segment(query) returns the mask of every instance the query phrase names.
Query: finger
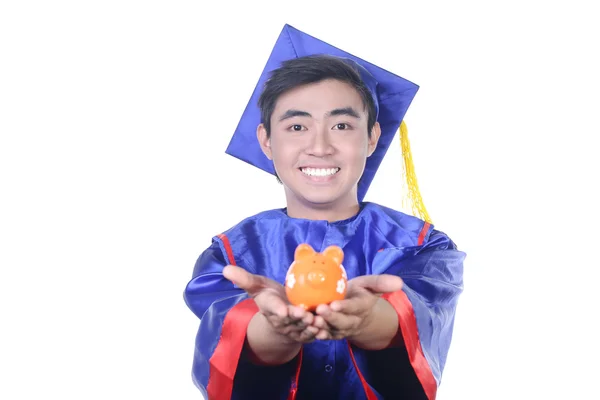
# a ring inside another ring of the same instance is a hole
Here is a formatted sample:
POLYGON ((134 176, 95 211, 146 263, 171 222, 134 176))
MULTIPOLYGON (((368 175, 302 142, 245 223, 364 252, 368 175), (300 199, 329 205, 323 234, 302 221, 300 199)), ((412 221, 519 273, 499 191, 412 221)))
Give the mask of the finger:
POLYGON ((297 320, 303 320, 306 316, 306 314, 310 314, 304 309, 300 307, 292 305, 288 305, 288 313, 290 317, 291 318, 297 320))
MULTIPOLYGON (((281 311, 281 306, 277 307, 278 313, 272 312, 270 315, 270 320, 273 325, 281 329, 285 329, 287 333, 303 331, 306 327, 312 325, 314 317, 313 314, 308 312, 302 308, 291 305, 286 305, 286 312, 285 316, 281 311)), ((268 288, 265 294, 260 294, 257 298, 261 304, 264 303, 268 303, 267 308, 273 308, 275 302, 281 302, 281 300, 277 295, 276 298, 271 298, 271 295, 267 296, 268 288)))
POLYGON ((290 332, 296 332, 298 333, 304 331, 309 325, 306 324, 303 320, 293 319, 289 319, 288 323, 286 325, 290 332))
POLYGON ((313 326, 320 329, 329 329, 329 326, 323 317, 319 315, 315 316, 314 315, 314 320, 312 324, 312 326, 313 326))
POLYGON ((313 325, 314 320, 315 316, 310 312, 306 312, 302 320, 306 326, 310 326, 313 325))
MULTIPOLYGON (((356 322, 361 318, 354 315, 337 312, 331 309, 331 307, 327 305, 319 305, 316 310, 318 317, 321 317, 327 325, 326 329, 333 333, 332 331, 343 331, 353 327, 356 322)), ((358 302, 361 311, 365 307, 360 304, 364 303, 364 299, 362 302, 358 302)))
POLYGON ((254 299, 255 303, 262 313, 266 315, 267 317, 274 316, 282 320, 282 324, 284 319, 288 318, 288 307, 287 305, 277 292, 268 289, 260 292, 254 299))
POLYGON ((291 322, 295 324, 295 326, 299 327, 304 328, 313 324, 314 316, 312 313, 307 311, 303 308, 291 305, 288 305, 288 315, 290 316, 291 322))
POLYGON ((300 333, 300 340, 305 342, 309 342, 315 340, 316 336, 319 332, 318 328, 312 326, 308 326, 307 328, 300 333))
POLYGON ((256 294, 263 289, 268 288, 277 289, 280 285, 276 282, 269 279, 263 276, 252 274, 242 268, 236 266, 228 265, 223 270, 223 276, 245 291, 252 295, 256 294))
POLYGON ((328 331, 324 330, 320 330, 315 337, 315 339, 320 340, 331 340, 332 338, 331 334, 328 331))
POLYGON ((357 315, 363 313, 367 311, 373 307, 374 302, 379 298, 367 292, 363 291, 363 294, 359 294, 355 297, 349 298, 348 299, 335 301, 330 304, 330 311, 335 312, 351 315, 357 315))
POLYGON ((357 287, 366 289, 375 294, 380 294, 394 292, 400 290, 403 286, 403 282, 401 278, 397 276, 388 274, 383 274, 379 275, 365 275, 354 278, 348 282, 348 288, 357 287))
POLYGON ((248 291, 257 291, 263 288, 262 282, 258 279, 255 278, 255 276, 242 268, 235 266, 229 265, 223 268, 223 276, 242 289, 248 291))
POLYGON ((330 328, 329 330, 338 331, 344 331, 349 330, 355 326, 359 322, 359 317, 354 316, 331 311, 331 312, 326 315, 323 315, 323 318, 326 322, 330 328))
POLYGON ((301 320, 295 320, 290 326, 292 327, 292 331, 299 332, 300 332, 304 331, 307 327, 307 325, 301 320))
POLYGON ((279 330, 284 329, 290 325, 286 322, 285 318, 282 318, 276 315, 268 315, 267 318, 268 322, 275 328, 279 330))
POLYGON ((326 315, 332 311, 329 305, 325 304, 320 304, 322 305, 318 305, 315 311, 317 315, 321 315, 322 316, 326 315))

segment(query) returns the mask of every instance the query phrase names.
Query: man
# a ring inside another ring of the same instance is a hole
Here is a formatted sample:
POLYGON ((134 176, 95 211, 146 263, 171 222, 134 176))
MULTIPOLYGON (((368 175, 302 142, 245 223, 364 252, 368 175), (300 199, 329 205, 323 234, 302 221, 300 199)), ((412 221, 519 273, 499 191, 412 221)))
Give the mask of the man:
POLYGON ((228 153, 276 175, 284 186, 287 208, 267 211, 248 218, 214 238, 212 245, 200 255, 184 296, 189 307, 201 320, 194 359, 193 376, 195 383, 208 399, 434 399, 450 344, 457 298, 462 291, 462 264, 465 256, 452 241, 428 222, 362 199, 417 90, 416 85, 286 25, 228 148, 228 153), (319 252, 332 244, 342 248, 349 282, 346 299, 317 307, 315 314, 289 304, 282 284, 298 244, 308 243, 319 252))

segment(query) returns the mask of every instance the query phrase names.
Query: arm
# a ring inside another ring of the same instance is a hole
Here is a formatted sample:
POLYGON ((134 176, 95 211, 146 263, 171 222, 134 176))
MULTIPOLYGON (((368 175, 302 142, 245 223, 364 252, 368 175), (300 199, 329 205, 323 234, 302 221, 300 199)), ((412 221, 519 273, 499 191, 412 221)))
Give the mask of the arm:
POLYGON ((286 363, 297 356, 303 343, 312 341, 319 330, 312 325, 314 318, 312 314, 299 307, 292 306, 288 302, 282 285, 266 277, 252 274, 238 267, 228 266, 224 269, 224 276, 246 291, 256 304, 260 312, 254 315, 247 328, 246 346, 251 358, 260 364, 273 365, 278 365, 286 363))
POLYGON ((192 373, 193 381, 205 398, 216 399, 243 399, 266 398, 281 399, 286 398, 290 390, 290 377, 294 376, 297 361, 275 366, 265 366, 251 362, 244 355, 247 331, 251 321, 259 312, 259 308, 253 298, 240 288, 224 277, 225 266, 230 262, 227 254, 221 250, 220 242, 216 238, 212 246, 202 253, 196 264, 192 280, 187 285, 184 294, 184 299, 188 306, 201 321, 196 337, 192 373))
POLYGON ((380 253, 373 267, 376 273, 392 274, 401 277, 404 283, 402 289, 382 296, 394 309, 397 315, 401 346, 362 354, 364 368, 369 371, 373 385, 385 397, 408 393, 415 398, 422 398, 416 393, 423 392, 423 398, 434 399, 441 379, 451 341, 455 315, 458 299, 463 290, 463 263, 465 256, 446 235, 441 232, 433 230, 424 244, 413 248, 395 249, 380 253), (406 379, 400 380, 400 375, 406 379))
POLYGON ((462 264, 464 256, 444 234, 433 231, 425 245, 392 249, 378 254, 373 263, 373 275, 360 276, 349 281, 347 299, 317 307, 318 316, 314 323, 324 329, 328 328, 328 334, 318 339, 348 339, 358 369, 364 371, 366 378, 385 398, 403 396, 434 399, 450 344, 457 300, 462 290, 462 264))
POLYGON ((192 375, 194 383, 206 398, 212 398, 220 391, 233 392, 233 378, 236 373, 245 338, 246 328, 254 314, 258 312, 256 305, 249 298, 244 291, 237 288, 223 277, 222 271, 227 261, 220 247, 220 242, 216 238, 210 247, 201 254, 195 265, 192 278, 187 285, 184 292, 184 300, 191 311, 201 320, 196 337, 193 360, 192 375))

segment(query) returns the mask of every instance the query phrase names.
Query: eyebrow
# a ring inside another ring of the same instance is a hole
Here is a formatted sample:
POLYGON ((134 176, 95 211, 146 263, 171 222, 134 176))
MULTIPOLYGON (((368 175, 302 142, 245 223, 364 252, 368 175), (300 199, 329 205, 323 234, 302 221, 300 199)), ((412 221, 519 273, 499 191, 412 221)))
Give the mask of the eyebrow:
POLYGON ((360 119, 358 112, 357 112, 351 107, 347 107, 343 108, 335 109, 328 113, 328 116, 337 116, 344 115, 356 118, 356 119, 360 119))
POLYGON ((279 119, 280 122, 284 120, 299 116, 304 117, 311 117, 311 114, 307 112, 293 109, 288 109, 279 119))
MULTIPOLYGON (((351 107, 345 107, 341 108, 335 109, 327 113, 327 116, 337 116, 344 115, 356 118, 356 119, 360 119, 360 115, 351 107)), ((288 109, 279 119, 280 122, 294 117, 313 117, 309 112, 293 109, 288 109)))

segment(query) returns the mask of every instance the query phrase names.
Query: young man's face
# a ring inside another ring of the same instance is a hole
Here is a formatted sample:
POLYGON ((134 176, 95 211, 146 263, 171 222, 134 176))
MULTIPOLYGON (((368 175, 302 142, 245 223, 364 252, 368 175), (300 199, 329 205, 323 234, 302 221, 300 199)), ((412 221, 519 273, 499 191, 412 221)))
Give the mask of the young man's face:
POLYGON ((363 172, 367 158, 374 152, 380 133, 379 124, 374 127, 370 139, 367 131, 368 113, 359 94, 351 85, 335 80, 326 80, 318 83, 301 86, 286 92, 278 98, 271 120, 271 135, 268 139, 264 127, 259 125, 257 134, 264 152, 273 161, 277 174, 285 186, 287 199, 308 206, 351 206, 357 202, 357 184, 363 172))

